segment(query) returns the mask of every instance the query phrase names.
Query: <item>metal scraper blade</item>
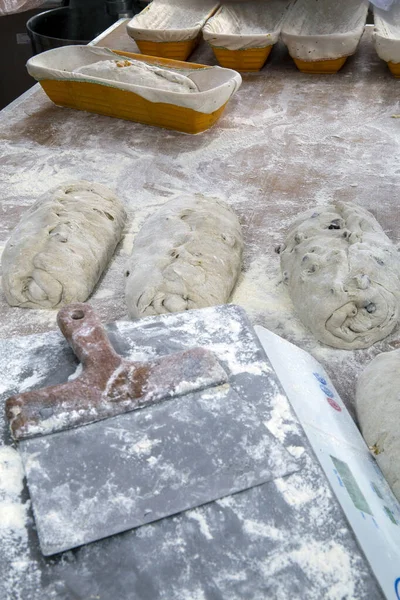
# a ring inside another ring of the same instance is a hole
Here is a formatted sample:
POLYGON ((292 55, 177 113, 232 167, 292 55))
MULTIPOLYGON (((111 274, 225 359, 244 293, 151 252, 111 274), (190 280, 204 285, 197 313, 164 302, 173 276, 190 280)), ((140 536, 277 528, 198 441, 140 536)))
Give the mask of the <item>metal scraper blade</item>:
POLYGON ((195 393, 144 409, 68 431, 22 441, 20 447, 32 501, 41 548, 44 555, 50 555, 166 517, 295 471, 299 466, 259 420, 255 410, 226 384, 210 391, 195 393))
MULTIPOLYGON (((118 332, 112 346, 105 330, 89 305, 81 304, 62 308, 58 316, 60 328, 82 364, 82 371, 78 378, 65 382, 67 373, 61 369, 57 384, 10 397, 5 404, 12 434, 19 442, 41 547, 43 555, 52 555, 198 506, 299 470, 300 466, 264 425, 270 416, 271 397, 278 401, 282 389, 243 310, 230 305, 116 324, 118 332), (142 348, 149 360, 132 360, 142 348)), ((54 356, 44 340, 40 352, 41 368, 50 369, 54 356)))

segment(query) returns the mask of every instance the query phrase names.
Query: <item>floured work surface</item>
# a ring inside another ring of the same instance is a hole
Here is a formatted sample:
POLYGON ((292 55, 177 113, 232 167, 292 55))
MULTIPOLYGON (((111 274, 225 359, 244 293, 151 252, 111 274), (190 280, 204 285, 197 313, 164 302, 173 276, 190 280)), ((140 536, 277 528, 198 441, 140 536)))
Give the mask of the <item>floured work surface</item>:
MULTIPOLYGON (((130 215, 125 239, 90 301, 103 320, 112 321, 126 316, 123 270, 135 235, 148 215, 170 199, 190 190, 226 200, 242 220, 245 242, 245 271, 232 299, 245 308, 254 323, 260 324, 312 353, 322 363, 352 414, 356 379, 367 362, 380 352, 400 346, 399 330, 369 349, 352 352, 332 349, 317 343, 296 316, 280 274, 279 257, 273 250, 283 240, 291 222, 305 209, 339 200, 352 200, 371 211, 392 241, 399 243, 398 193, 400 130, 398 95, 398 84, 376 53, 371 38, 372 27, 368 27, 358 51, 335 77, 301 75, 281 43, 276 45, 262 72, 243 76, 243 85, 216 126, 203 135, 190 136, 57 107, 37 88, 0 115, 2 196, 0 238, 3 246, 26 208, 51 186, 75 179, 88 179, 109 185, 125 203, 130 215)), ((255 581, 260 596, 283 594, 299 596, 299 585, 315 586, 310 598, 350 594, 357 588, 351 576, 359 568, 365 580, 356 592, 372 599, 381 598, 354 546, 354 559, 341 551, 346 525, 338 509, 324 510, 331 493, 325 486, 321 470, 308 461, 301 478, 294 475, 276 482, 251 490, 253 501, 246 528, 252 531, 252 543, 242 548, 242 527, 227 539, 219 523, 236 522, 242 513, 241 493, 229 505, 221 503, 192 512, 191 533, 183 535, 180 517, 124 535, 117 538, 70 553, 50 568, 40 557, 31 529, 24 526, 28 508, 19 499, 22 478, 21 465, 14 450, 3 447, 1 465, 13 483, 1 491, 2 505, 9 510, 8 526, 1 531, 3 546, 7 548, 7 561, 2 564, 9 596, 20 586, 22 600, 36 600, 28 591, 39 585, 54 589, 53 597, 71 600, 75 589, 85 590, 88 596, 103 593, 101 600, 148 590, 151 598, 171 599, 218 598, 217 588, 230 600, 246 597, 246 581, 255 581), (151 581, 151 556, 158 569, 172 574, 164 591, 151 581), (252 561, 253 548, 266 548, 265 557, 280 543, 283 558, 252 561), (265 504, 274 505, 279 490, 283 490, 286 513, 277 508, 273 516, 264 518, 265 504), (217 571, 211 565, 220 558, 222 546, 232 568, 217 571), (285 576, 285 569, 294 561, 303 565, 294 580, 285 576), (131 588, 121 587, 116 573, 129 569, 131 588), (307 535, 309 521, 319 523, 320 530, 316 539, 307 535), (323 489, 304 478, 306 473, 318 473, 323 489), (170 554, 160 557, 158 546, 170 542, 170 554), (84 568, 96 562, 96 574, 84 568), (95 584, 97 572, 105 576, 95 584), (131 565, 134 551, 136 568, 131 565), (349 575, 345 586, 343 572, 349 575), (257 522, 265 518, 263 528, 257 522)), ((10 308, 0 290, 0 336, 11 337, 55 329, 56 312, 10 308)), ((272 409, 270 428, 295 454, 302 453, 304 438, 294 434, 286 404, 272 409)), ((104 46, 137 52, 123 25, 104 40, 104 46)), ((190 58, 195 62, 216 65, 211 48, 204 42, 190 58)), ((35 372, 27 370, 27 385, 34 385, 35 372)))
MULTIPOLYGON (((368 27, 358 51, 335 77, 307 76, 299 73, 282 44, 275 45, 268 63, 260 73, 244 75, 244 83, 219 123, 206 133, 191 137, 178 133, 54 106, 37 86, 0 115, 0 178, 2 186, 0 246, 2 250, 12 230, 29 206, 52 186, 76 179, 86 179, 104 184, 114 190, 124 203, 129 215, 124 239, 90 300, 103 322, 117 320, 126 317, 124 269, 136 235, 147 217, 168 200, 190 191, 219 197, 231 205, 240 218, 244 235, 244 272, 232 300, 244 307, 254 323, 262 325, 315 355, 331 375, 337 389, 352 414, 356 376, 370 359, 381 351, 388 351, 400 345, 400 330, 366 351, 350 352, 332 349, 317 342, 296 316, 280 272, 280 259, 273 249, 284 240, 290 225, 300 213, 317 205, 326 205, 336 200, 353 201, 370 210, 394 244, 400 242, 400 221, 398 217, 398 190, 400 139, 400 120, 391 117, 399 114, 398 85, 376 54, 371 37, 373 27, 368 27)), ((8 306, 0 285, 0 338, 38 333, 56 328, 56 311, 16 309, 8 306)), ((105 46, 136 52, 137 47, 125 32, 125 22, 103 41, 105 46)), ((215 65, 216 61, 208 45, 204 42, 191 57, 192 61, 215 65)))
MULTIPOLYGON (((328 597, 332 588, 358 599, 380 598, 377 586, 287 400, 257 338, 247 326, 239 308, 231 306, 200 311, 166 315, 137 322, 114 322, 108 330, 115 349, 130 360, 146 360, 199 345, 214 352, 229 375, 230 397, 224 410, 224 389, 218 399, 210 390, 169 401, 106 421, 107 433, 98 439, 90 431, 95 424, 73 430, 71 446, 53 444, 52 456, 47 456, 46 437, 23 441, 26 470, 35 502, 48 503, 48 516, 36 524, 47 529, 47 550, 64 538, 79 543, 93 526, 103 528, 92 508, 102 496, 94 489, 99 477, 85 479, 83 504, 75 503, 83 490, 75 467, 71 470, 71 452, 83 450, 81 469, 95 468, 107 477, 103 487, 114 489, 114 501, 108 507, 109 513, 125 513, 128 520, 135 512, 157 507, 150 493, 148 505, 139 480, 147 472, 147 486, 171 501, 192 469, 187 451, 193 443, 181 438, 177 425, 189 412, 186 402, 196 403, 198 412, 193 423, 187 423, 187 435, 194 439, 201 433, 207 401, 212 403, 217 422, 203 434, 211 457, 199 456, 202 463, 220 462, 220 484, 233 475, 237 482, 248 475, 240 454, 246 449, 249 463, 264 467, 263 484, 169 518, 88 545, 50 560, 40 556, 31 515, 27 528, 28 542, 23 544, 23 535, 13 551, 18 553, 11 566, 7 544, 0 545, 1 599, 10 597, 13 566, 27 561, 38 579, 18 581, 20 597, 27 600, 57 597, 63 600, 90 595, 106 600, 134 597, 139 600, 213 598, 235 599, 302 595, 311 598, 328 597), (220 454, 213 438, 232 435, 239 445, 229 458, 220 454), (48 460, 60 466, 59 482, 52 491, 44 473, 48 460), (253 431, 247 431, 248 441, 240 440, 240 404, 245 429, 253 418, 253 431), (169 432, 161 413, 175 402, 175 416, 170 412, 169 432), (118 478, 132 478, 132 488, 121 493, 118 478), (165 461, 164 451, 174 451, 179 461, 165 461), (115 473, 106 464, 114 457, 115 473), (83 510, 82 519, 70 512, 83 510), (106 452, 105 464, 96 466, 106 452), (241 399, 236 407, 234 393, 241 399), (135 427, 126 423, 133 418, 135 427), (135 475, 129 474, 128 463, 135 475)), ((1 405, 9 395, 28 385, 39 387, 60 382, 79 374, 80 368, 66 342, 56 332, 0 342, 1 405)), ((185 490, 190 495, 193 481, 189 478, 185 490)), ((5 445, 2 450, 10 454, 16 451, 5 445)), ((5 425, 3 432, 4 440, 9 442, 5 425)), ((28 508, 19 503, 20 514, 28 508)))

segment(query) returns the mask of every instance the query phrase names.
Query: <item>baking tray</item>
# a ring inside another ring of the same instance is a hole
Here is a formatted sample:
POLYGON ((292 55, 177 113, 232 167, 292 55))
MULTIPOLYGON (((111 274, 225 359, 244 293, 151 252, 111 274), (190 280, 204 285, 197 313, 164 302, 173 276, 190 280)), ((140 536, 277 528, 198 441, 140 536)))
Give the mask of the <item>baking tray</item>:
POLYGON ((226 69, 159 58, 148 57, 138 54, 77 45, 63 47, 47 51, 31 58, 27 64, 28 72, 39 82, 50 99, 57 105, 106 115, 193 134, 207 130, 219 119, 228 101, 241 85, 241 77, 237 72, 226 69), (194 81, 201 91, 192 93, 177 93, 172 91, 113 81, 73 72, 77 68, 104 60, 117 59, 122 56, 131 58, 183 73, 194 81))

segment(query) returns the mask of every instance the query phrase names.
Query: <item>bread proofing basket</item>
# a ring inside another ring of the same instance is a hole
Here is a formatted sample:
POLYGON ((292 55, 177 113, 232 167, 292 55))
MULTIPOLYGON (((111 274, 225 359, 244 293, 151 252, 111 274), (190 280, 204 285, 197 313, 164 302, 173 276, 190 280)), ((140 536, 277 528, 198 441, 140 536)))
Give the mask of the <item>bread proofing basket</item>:
POLYGON ((249 0, 246 2, 230 3, 222 6, 212 18, 208 20, 203 29, 203 37, 210 44, 217 59, 221 66, 241 71, 258 71, 264 66, 274 44, 278 41, 283 20, 292 0, 268 0, 268 2, 261 2, 257 0, 249 0))
POLYGON ((374 42, 376 51, 378 55, 382 60, 386 61, 391 72, 396 78, 400 78, 400 4, 397 2, 391 6, 390 10, 386 11, 378 8, 374 6, 374 21, 375 25, 374 32, 374 42))
POLYGON ((133 17, 127 26, 127 34, 133 38, 143 54, 185 61, 196 47, 199 41, 202 27, 210 16, 217 10, 220 3, 216 0, 154 0, 142 11, 133 17))
POLYGON ((286 46, 298 69, 304 73, 325 74, 335 73, 341 69, 349 56, 355 53, 364 31, 368 10, 368 0, 297 0, 293 5, 284 21, 281 32, 281 37, 286 46))
POLYGON ((134 121, 146 124, 193 134, 205 131, 213 125, 221 115, 228 101, 241 85, 241 76, 233 70, 145 56, 136 54, 86 46, 66 46, 44 52, 31 58, 27 64, 28 73, 39 82, 48 96, 56 105, 134 121), (73 72, 78 68, 105 60, 118 59, 122 56, 130 58, 183 74, 191 79, 197 86, 200 92, 184 93, 99 78, 94 76, 73 72))

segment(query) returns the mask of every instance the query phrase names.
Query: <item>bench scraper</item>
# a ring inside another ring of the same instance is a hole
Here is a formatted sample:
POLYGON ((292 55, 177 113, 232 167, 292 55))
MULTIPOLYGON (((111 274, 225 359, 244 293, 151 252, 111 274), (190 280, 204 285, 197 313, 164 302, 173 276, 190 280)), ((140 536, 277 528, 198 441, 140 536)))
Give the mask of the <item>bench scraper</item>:
MULTIPOLYGON (((41 548, 44 555, 51 555, 169 516, 298 470, 298 464, 265 426, 248 398, 248 393, 261 394, 249 371, 244 391, 233 384, 235 378, 219 360, 216 353, 205 347, 189 348, 164 355, 145 362, 129 361, 115 351, 93 309, 87 303, 65 306, 58 314, 58 325, 82 365, 82 373, 72 381, 13 396, 7 400, 6 409, 13 437, 18 441, 29 488, 41 548)), ((221 306, 218 313, 233 330, 240 331, 245 343, 254 345, 255 336, 242 310, 233 306, 221 306)), ((185 326, 202 326, 201 311, 189 311, 185 326)), ((162 317, 143 319, 148 325, 159 324, 162 317)))

